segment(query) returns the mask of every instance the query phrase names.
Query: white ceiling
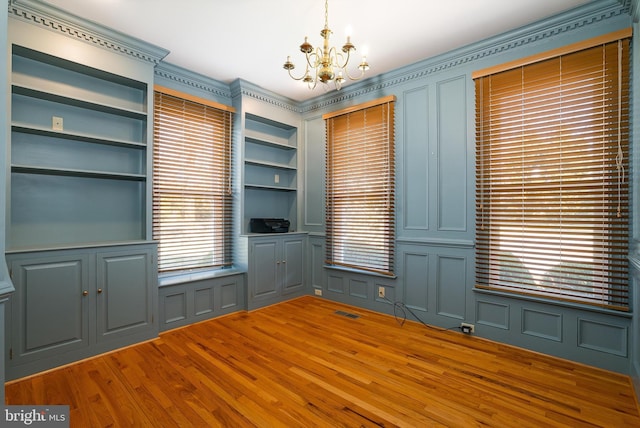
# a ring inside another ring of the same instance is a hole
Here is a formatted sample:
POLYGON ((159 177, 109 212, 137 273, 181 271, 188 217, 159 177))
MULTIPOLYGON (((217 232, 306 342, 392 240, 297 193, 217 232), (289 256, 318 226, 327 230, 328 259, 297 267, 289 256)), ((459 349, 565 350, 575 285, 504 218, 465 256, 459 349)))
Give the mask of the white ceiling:
MULTIPOLYGON (((312 92, 302 83, 291 80, 282 66, 288 54, 298 67, 295 71, 301 72, 303 57, 298 48, 305 36, 309 36, 309 42, 317 47, 321 40, 319 33, 324 25, 324 0, 42 0, 50 4, 77 15, 169 50, 166 61, 226 83, 241 78, 264 88, 299 101, 323 94, 323 89, 319 87, 312 92)), ((332 44, 341 47, 345 40, 345 30, 349 25, 352 30, 352 41, 357 47, 355 59, 359 61, 361 51, 366 50, 370 69, 367 75, 373 76, 528 24, 595 0, 394 0, 390 1, 368 0, 329 0, 329 27, 333 31, 332 44)))

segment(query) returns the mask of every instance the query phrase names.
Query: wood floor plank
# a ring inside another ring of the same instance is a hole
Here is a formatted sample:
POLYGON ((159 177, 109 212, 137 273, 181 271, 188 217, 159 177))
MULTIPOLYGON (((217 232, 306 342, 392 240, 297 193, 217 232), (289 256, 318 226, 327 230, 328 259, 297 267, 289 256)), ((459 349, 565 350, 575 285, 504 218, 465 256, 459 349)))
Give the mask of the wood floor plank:
POLYGON ((308 296, 250 312, 237 313, 161 334, 158 339, 6 384, 6 404, 69 404, 72 427, 327 427, 441 427, 640 427, 640 416, 631 380, 626 376, 486 340, 411 322, 400 323, 392 317, 308 296))

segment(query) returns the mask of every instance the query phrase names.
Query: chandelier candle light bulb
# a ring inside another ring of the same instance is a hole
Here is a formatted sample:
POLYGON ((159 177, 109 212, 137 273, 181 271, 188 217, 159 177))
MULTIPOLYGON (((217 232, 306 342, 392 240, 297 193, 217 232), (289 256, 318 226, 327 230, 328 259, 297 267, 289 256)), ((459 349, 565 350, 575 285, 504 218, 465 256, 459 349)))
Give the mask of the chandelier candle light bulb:
POLYGON ((296 77, 291 73, 295 66, 288 55, 283 67, 294 80, 301 80, 306 83, 310 89, 314 89, 319 81, 327 85, 333 81, 337 90, 340 90, 344 81, 346 80, 345 76, 352 80, 357 80, 361 79, 369 68, 369 65, 366 60, 366 56, 363 56, 361 63, 357 66, 361 73, 353 77, 347 69, 351 52, 357 50, 351 41, 351 29, 347 28, 347 37, 346 42, 342 47, 340 52, 334 47, 330 47, 329 39, 332 32, 328 26, 328 0, 325 0, 325 24, 319 35, 323 38, 323 47, 314 48, 308 41, 308 37, 305 36, 304 42, 300 45, 300 51, 305 54, 306 63, 304 72, 301 77, 296 77))

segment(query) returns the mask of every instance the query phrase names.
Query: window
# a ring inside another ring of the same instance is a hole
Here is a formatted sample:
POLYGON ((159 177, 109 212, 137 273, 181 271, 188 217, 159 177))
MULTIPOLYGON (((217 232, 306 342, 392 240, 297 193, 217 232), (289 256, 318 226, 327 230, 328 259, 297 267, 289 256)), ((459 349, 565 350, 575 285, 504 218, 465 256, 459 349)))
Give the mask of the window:
POLYGON ((395 220, 394 197, 395 178, 394 161, 394 107, 395 97, 391 96, 345 110, 325 115, 327 142, 326 167, 326 238, 327 264, 331 265, 365 270, 387 275, 393 275, 395 220))
POLYGON ((156 87, 154 112, 153 199, 153 238, 159 242, 158 253, 158 264, 160 272, 215 267, 223 267, 231 264, 232 215, 232 200, 230 182, 232 109, 161 87, 156 87))
POLYGON ((628 181, 625 174, 628 170, 629 86, 629 32, 614 33, 538 58, 524 60, 523 64, 488 73, 474 73, 476 92, 477 177, 476 204, 476 287, 539 296, 628 311, 628 224, 629 220, 628 181))

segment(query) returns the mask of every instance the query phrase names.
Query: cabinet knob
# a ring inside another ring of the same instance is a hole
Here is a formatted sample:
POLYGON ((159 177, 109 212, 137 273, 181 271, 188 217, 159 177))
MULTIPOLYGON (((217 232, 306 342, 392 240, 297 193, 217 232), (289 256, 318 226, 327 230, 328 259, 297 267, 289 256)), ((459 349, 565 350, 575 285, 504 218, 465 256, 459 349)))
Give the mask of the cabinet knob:
POLYGON ((279 265, 280 263, 280 261, 276 261, 276 264, 279 265))
POLYGON ((285 264, 286 262, 286 260, 283 260, 282 263, 285 264))
POLYGON ((101 294, 103 290, 101 289, 103 288, 98 288, 97 291, 98 294, 101 294))
POLYGON ((87 290, 84 290, 82 293, 83 296, 88 296, 88 294, 89 294, 87 290))

